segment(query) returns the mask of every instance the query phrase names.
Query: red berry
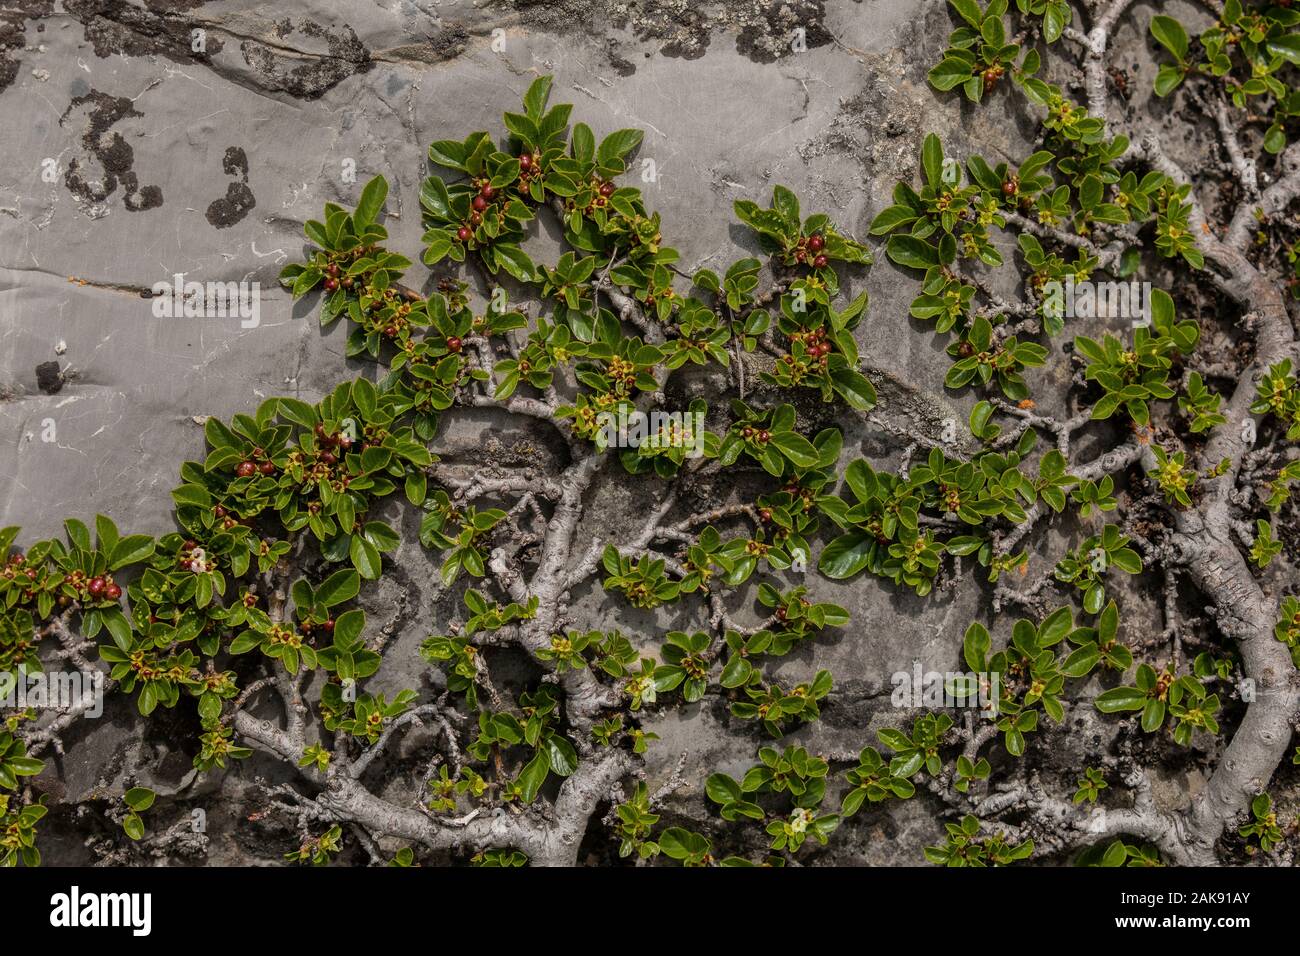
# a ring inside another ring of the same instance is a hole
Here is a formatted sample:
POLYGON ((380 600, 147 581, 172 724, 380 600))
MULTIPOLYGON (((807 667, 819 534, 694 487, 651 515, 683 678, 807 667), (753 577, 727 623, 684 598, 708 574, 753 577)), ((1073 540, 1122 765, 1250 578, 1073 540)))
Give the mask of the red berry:
POLYGON ((102 576, 97 576, 90 579, 87 587, 90 595, 99 596, 105 590, 106 582, 102 576))
POLYGON ((599 186, 599 192, 601 196, 608 197, 615 191, 615 187, 613 183, 608 181, 599 186))
POLYGON ((337 461, 337 457, 331 452, 322 452, 319 457, 321 461, 331 465, 337 461))
POLYGON ((335 623, 333 619, 330 619, 321 624, 321 629, 328 633, 332 633, 334 629, 335 623))
POLYGON ((213 513, 216 518, 224 518, 227 513, 225 508, 219 504, 213 507, 213 513))
POLYGON ((817 252, 824 248, 825 242, 823 237, 819 234, 814 234, 808 238, 807 245, 812 251, 817 252))
POLYGON ((519 157, 519 161, 521 169, 526 170, 532 168, 532 157, 528 154, 524 154, 519 157))
POLYGON ((486 200, 491 200, 495 197, 496 191, 491 185, 490 183, 484 183, 480 189, 480 195, 486 200))
POLYGON ((330 263, 327 269, 328 275, 332 277, 338 277, 340 272, 339 267, 336 263, 330 263))
POLYGON ((267 476, 271 476, 275 474, 277 470, 275 464, 271 461, 266 461, 261 464, 260 469, 261 474, 267 476))
POLYGON ((337 279, 330 277, 325 280, 324 284, 325 290, 331 292, 337 289, 339 284, 337 279))
POLYGON ((477 226, 481 224, 482 220, 482 215, 477 212, 473 212, 470 216, 470 221, 472 225, 477 226))
POLYGON ((463 226, 458 229, 456 234, 459 241, 463 243, 470 241, 472 237, 473 233, 469 226, 463 226))
POLYGON ((819 255, 814 258, 813 263, 814 267, 819 268, 825 268, 828 264, 828 258, 824 255, 819 255))
POLYGON ((487 208, 488 204, 487 200, 481 195, 474 197, 471 203, 472 208, 476 211, 481 212, 487 208))
POLYGON ((199 546, 196 541, 192 539, 188 539, 183 542, 182 549, 185 551, 192 551, 199 546))
POLYGON ((742 437, 747 439, 752 437, 754 434, 754 428, 747 426, 742 429, 742 437))
POLYGON ((447 346, 448 350, 454 353, 460 352, 462 348, 462 340, 458 337, 452 336, 447 339, 447 346))
POLYGON ((770 439, 770 432, 766 430, 763 430, 758 433, 758 441, 761 443, 767 443, 770 439))
POLYGON ((109 600, 115 601, 121 598, 122 592, 121 587, 114 583, 106 586, 104 593, 109 600))
POLYGON ((354 284, 354 280, 352 276, 346 276, 341 279, 341 284, 344 289, 351 289, 354 284))
POLYGON ((238 465, 236 471, 238 477, 248 477, 253 475, 256 471, 257 467, 255 463, 246 459, 238 465))
POLYGON ((384 328, 383 334, 388 337, 395 337, 397 334, 397 330, 395 326, 389 325, 384 328))

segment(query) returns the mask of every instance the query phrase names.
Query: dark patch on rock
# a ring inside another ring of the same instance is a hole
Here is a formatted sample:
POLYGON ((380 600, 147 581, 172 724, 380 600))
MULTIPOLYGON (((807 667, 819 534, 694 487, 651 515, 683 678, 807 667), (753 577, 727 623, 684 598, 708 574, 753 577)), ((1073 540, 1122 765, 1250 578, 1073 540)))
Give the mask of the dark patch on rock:
POLYGON ((248 185, 249 165, 245 151, 239 147, 232 146, 227 148, 223 160, 223 170, 227 176, 236 176, 240 178, 228 184, 225 197, 213 201, 209 206, 205 215, 208 222, 216 228, 227 228, 242 220, 256 204, 255 197, 248 185))
POLYGON ((55 361, 47 361, 36 366, 35 372, 39 389, 46 394, 52 395, 58 393, 64 385, 64 377, 59 363, 55 361))
POLYGON ((109 129, 123 118, 144 116, 133 107, 131 99, 123 97, 116 98, 92 89, 87 95, 73 99, 60 120, 60 125, 65 127, 72 114, 84 107, 89 113, 80 142, 88 157, 75 157, 70 161, 64 180, 69 191, 84 202, 99 203, 107 199, 116 189, 120 181, 125 191, 124 204, 128 211, 141 211, 161 206, 163 201, 161 189, 155 185, 140 186, 137 174, 133 171, 134 153, 132 148, 119 133, 109 129), (91 157, 98 161, 103 171, 102 178, 92 178, 83 160, 91 157))
POLYGON ((633 63, 619 54, 619 45, 612 37, 606 41, 605 54, 608 61, 618 75, 624 77, 632 75, 637 71, 633 63))
MULTIPOLYGON (((692 60, 704 55, 714 33, 724 31, 737 34, 737 51, 757 62, 767 63, 796 54, 795 41, 799 36, 801 49, 811 49, 831 43, 834 39, 824 25, 824 0, 731 0, 724 4, 700 5, 671 0, 644 0, 631 4, 614 0, 511 0, 525 22, 534 27, 561 32, 607 33, 610 26, 631 30, 639 40, 657 42, 660 54, 692 60)), ((621 74, 632 64, 625 60, 621 62, 610 61, 621 74)))
POLYGON ((737 39, 737 50, 755 62, 769 63, 783 57, 830 44, 834 39, 823 24, 825 12, 823 0, 776 0, 762 5, 755 12, 759 21, 743 29, 737 39))
POLYGON ((19 61, 12 51, 21 51, 25 44, 25 29, 28 21, 49 16, 53 12, 54 0, 16 0, 0 8, 0 92, 4 91, 16 78, 19 68, 19 61))
POLYGON ((445 60, 453 58, 463 53, 470 39, 470 35, 466 28, 458 24, 453 24, 448 26, 431 39, 430 43, 433 54, 437 60, 445 60))
POLYGON ((246 63, 259 75, 260 83, 266 89, 283 91, 302 98, 316 98, 349 76, 366 71, 374 65, 369 52, 348 24, 330 29, 308 19, 291 20, 287 18, 275 24, 275 35, 281 39, 287 39, 295 32, 309 39, 324 42, 326 52, 314 54, 302 52, 290 56, 280 47, 272 47, 253 40, 242 41, 240 48, 246 63))
POLYGON ((205 31, 202 49, 194 50, 194 30, 201 27, 181 14, 202 5, 202 0, 148 0, 143 7, 130 4, 124 0, 67 0, 64 8, 84 26, 86 39, 99 57, 107 57, 120 53, 128 56, 161 55, 181 62, 202 61, 224 48, 219 38, 205 31))

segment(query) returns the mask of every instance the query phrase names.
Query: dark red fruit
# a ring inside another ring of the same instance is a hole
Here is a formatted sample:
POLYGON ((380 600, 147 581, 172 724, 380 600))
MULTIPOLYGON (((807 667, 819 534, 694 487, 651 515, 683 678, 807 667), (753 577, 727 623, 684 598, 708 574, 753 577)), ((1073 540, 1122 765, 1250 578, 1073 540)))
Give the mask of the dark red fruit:
POLYGON ((528 154, 524 154, 519 157, 519 161, 521 169, 526 170, 530 169, 532 166, 532 157, 528 154))
POLYGON ((974 346, 969 342, 962 342, 958 348, 958 354, 964 358, 972 356, 974 353, 974 346))
POLYGON ((395 326, 390 325, 385 327, 383 331, 384 335, 391 338, 397 336, 397 330, 395 326))
POLYGON ((186 551, 192 551, 199 546, 196 541, 192 539, 188 539, 183 542, 182 549, 186 551))
POLYGON ((256 471, 257 467, 255 463, 251 461, 245 460, 238 465, 236 471, 238 477, 248 477, 253 475, 256 471))
POLYGON ((461 243, 468 242, 472 237, 473 233, 469 226, 462 226, 456 231, 457 238, 461 243))
POLYGON ((776 610, 775 615, 778 619, 784 621, 787 619, 788 613, 784 607, 778 607, 776 610))
POLYGON ((328 275, 332 277, 338 277, 340 272, 339 267, 336 263, 331 263, 327 268, 328 275))
POLYGON ((600 186, 599 190, 600 196, 608 197, 612 195, 616 188, 612 182, 605 182, 600 186))
POLYGON ((269 460, 261 464, 260 469, 260 473, 265 476, 273 476, 277 470, 275 464, 269 460))
POLYGON ((448 350, 454 353, 460 352, 462 348, 462 341, 459 337, 453 336, 448 338, 447 345, 448 350))
POLYGON ((346 276, 341 279, 341 284, 344 289, 349 289, 353 288, 354 280, 352 276, 346 276))
POLYGON ((337 278, 330 277, 325 280, 324 285, 325 290, 330 292, 335 291, 339 285, 337 278))
POLYGON ((814 267, 819 268, 825 268, 828 264, 828 258, 824 255, 819 255, 814 258, 813 263, 814 267))
POLYGON ((758 433, 758 441, 761 443, 767 443, 770 439, 770 432, 766 430, 763 430, 758 433))
POLYGON ((748 426, 747 426, 742 429, 742 437, 747 439, 750 438, 754 435, 754 429, 748 426))
POLYGON ((225 508, 219 504, 213 507, 213 513, 216 518, 224 518, 227 513, 225 508))
POLYGON ((814 234, 809 237, 807 242, 808 246, 813 252, 817 252, 823 249, 825 244, 824 238, 819 234, 814 234))
POLYGON ((103 577, 97 576, 90 579, 87 587, 90 594, 98 597, 105 589, 107 583, 103 577))
POLYGON ((471 203, 472 208, 476 211, 481 212, 487 208, 489 202, 481 195, 474 197, 471 203))
POLYGON ((321 629, 328 633, 332 633, 334 629, 335 623, 333 619, 330 619, 321 624, 321 629))
POLYGON ((477 212, 473 212, 470 216, 470 223, 475 226, 478 226, 482 221, 482 215, 477 212))
POLYGON ((486 200, 491 200, 495 197, 496 191, 489 183, 484 183, 480 189, 480 195, 486 200))
POLYGON ((114 583, 106 586, 104 593, 109 600, 116 600, 120 599, 122 592, 121 587, 114 583))
POLYGON ((337 461, 337 457, 331 452, 322 452, 319 457, 321 461, 327 464, 332 464, 337 461))

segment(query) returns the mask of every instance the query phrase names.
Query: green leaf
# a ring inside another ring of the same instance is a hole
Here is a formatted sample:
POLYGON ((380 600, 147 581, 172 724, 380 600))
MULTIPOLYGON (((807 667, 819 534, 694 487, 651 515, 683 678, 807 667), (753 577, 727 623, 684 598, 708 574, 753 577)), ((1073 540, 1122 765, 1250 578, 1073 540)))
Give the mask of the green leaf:
POLYGON ((614 160, 621 160, 641 143, 643 132, 638 129, 621 129, 610 134, 603 139, 597 151, 596 159, 599 165, 607 166, 614 160))
POLYGON ((359 593, 360 579, 356 571, 349 568, 344 568, 333 573, 321 583, 316 593, 316 600, 324 607, 329 607, 340 604, 353 598, 359 593))
POLYGON ((115 571, 130 564, 137 563, 144 560, 153 554, 155 549, 155 543, 153 537, 138 534, 125 537, 118 541, 109 558, 109 570, 115 571))
POLYGON ((876 542, 874 537, 862 531, 851 531, 834 539, 822 550, 818 563, 819 571, 829 577, 838 580, 852 577, 864 569, 868 564, 876 542))
POLYGON ((1102 693, 1093 701, 1098 710, 1104 713, 1114 713, 1124 711, 1134 711, 1143 709, 1147 700, 1146 693, 1134 687, 1119 687, 1102 693))
POLYGON ((550 769, 550 757, 545 750, 539 749, 521 772, 517 781, 521 789, 521 799, 526 804, 531 803, 545 781, 550 769))
POLYGON ((378 578, 381 572, 381 561, 378 549, 363 537, 363 535, 353 535, 349 554, 353 564, 361 576, 368 580, 374 580, 378 578))
POLYGON ((792 431, 775 431, 770 434, 770 443, 777 448, 794 464, 800 469, 813 468, 820 462, 820 456, 815 446, 804 437, 792 431))
POLYGON ((1187 34, 1181 24, 1170 16, 1158 15, 1152 18, 1150 25, 1150 30, 1153 36, 1181 62, 1186 58, 1189 46, 1187 34))
POLYGON ((923 143, 922 154, 922 166, 929 185, 937 189, 942 186, 943 151, 941 142, 936 134, 930 133, 926 137, 923 143))
POLYGON ((124 800, 133 811, 140 812, 146 811, 154 804, 156 794, 150 789, 142 787, 135 787, 128 790, 124 796, 124 800))
POLYGON ((894 235, 889 238, 886 249, 887 257, 900 266, 925 270, 939 263, 938 251, 921 239, 910 235, 894 235))
POLYGON ((359 229, 374 222, 382 208, 388 192, 388 184, 384 176, 376 176, 367 183, 363 190, 355 211, 353 218, 354 223, 359 229))
POLYGON ((846 367, 831 371, 830 376, 834 390, 851 406, 862 411, 868 411, 875 406, 877 399, 875 389, 869 380, 859 372, 851 368, 846 367))
POLYGON ((1157 96, 1166 96, 1180 85, 1184 78, 1184 74, 1182 70, 1170 64, 1163 64, 1159 67, 1154 84, 1154 91, 1157 96))
POLYGON ((123 829, 127 836, 134 841, 138 841, 144 836, 145 830, 143 822, 139 816, 134 813, 126 815, 123 821, 123 829))
POLYGON ((543 743, 548 755, 550 769, 559 776, 568 777, 578 768, 579 760, 573 745, 566 739, 558 734, 551 734, 543 743))
POLYGON ((1293 65, 1300 65, 1300 34, 1291 33, 1267 41, 1266 45, 1269 52, 1286 60, 1293 65))

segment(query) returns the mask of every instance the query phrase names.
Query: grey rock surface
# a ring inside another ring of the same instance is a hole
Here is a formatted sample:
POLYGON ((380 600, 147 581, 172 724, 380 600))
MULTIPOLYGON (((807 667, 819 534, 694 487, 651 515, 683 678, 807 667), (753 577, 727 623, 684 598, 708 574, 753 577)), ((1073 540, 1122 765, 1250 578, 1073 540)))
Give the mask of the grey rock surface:
MULTIPOLYGON (((785 184, 861 239, 898 178, 913 178, 924 132, 935 131, 958 153, 977 149, 994 161, 1024 155, 1034 119, 1006 102, 979 110, 934 95, 923 78, 951 26, 937 0, 788 0, 470 3, 463 0, 233 2, 69 0, 11 4, 0 22, 0 437, 0 525, 21 524, 24 540, 58 533, 62 518, 111 514, 122 527, 155 534, 170 530, 169 496, 180 462, 202 456, 202 416, 229 417, 274 394, 314 399, 367 367, 343 358, 343 328, 319 329, 312 299, 296 306, 276 282, 277 270, 303 252, 302 223, 330 200, 351 205, 370 175, 388 176, 390 247, 419 258, 419 191, 429 142, 496 126, 537 74, 555 73, 554 95, 599 134, 629 125, 647 131, 638 158, 653 162, 658 181, 641 183, 687 269, 724 266, 751 247, 730 213, 735 198, 766 200, 774 183, 785 184), (187 281, 258 282, 260 323, 242 328, 240 318, 158 318, 148 290, 181 272, 187 281)), ((922 602, 867 577, 840 584, 809 576, 814 597, 843 604, 854 616, 848 628, 782 664, 782 675, 796 681, 828 666, 839 690, 820 724, 791 738, 821 751, 855 751, 908 716, 889 706, 889 676, 914 665, 945 671, 958 663, 961 634, 988 603, 982 587, 964 587, 922 602)), ((927 327, 907 317, 917 283, 879 257, 876 266, 848 278, 872 297, 859 345, 881 385, 882 413, 910 429, 965 419, 970 399, 941 388, 948 360, 927 327)), ((415 652, 423 636, 443 630, 460 609, 459 596, 443 594, 407 517, 398 575, 363 598, 374 626, 393 629, 376 689, 423 687, 433 675, 415 652)), ((673 816, 704 820, 703 778, 716 769, 740 775, 764 741, 713 707, 694 705, 662 711, 646 725, 660 735, 647 771, 652 790, 668 778, 684 752, 686 786, 671 798, 673 816)), ((60 771, 69 800, 112 782, 111 763, 128 747, 149 747, 158 789, 180 785, 189 763, 172 759, 166 724, 139 733, 125 708, 72 741, 60 771)), ((914 863, 941 826, 920 803, 869 815, 840 833, 832 857, 843 862, 914 863)), ((185 798, 213 816, 208 862, 274 857, 278 838, 243 822, 246 781, 273 768, 257 760, 185 798)), ((462 412, 448 417, 434 449, 451 462, 478 463, 488 438, 546 461, 554 442, 544 431, 491 414, 462 412)), ((635 528, 658 492, 651 484, 601 483, 580 536, 614 540, 635 528)), ((584 627, 618 626, 648 645, 685 619, 638 614, 595 589, 574 596, 584 627)), ((845 422, 846 457, 895 455, 900 442, 879 430, 845 422)), ((69 815, 56 845, 69 861, 85 854, 78 836, 97 825, 69 815)), ((1078 770, 1079 750, 1056 758, 1078 770)))

